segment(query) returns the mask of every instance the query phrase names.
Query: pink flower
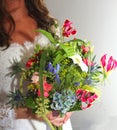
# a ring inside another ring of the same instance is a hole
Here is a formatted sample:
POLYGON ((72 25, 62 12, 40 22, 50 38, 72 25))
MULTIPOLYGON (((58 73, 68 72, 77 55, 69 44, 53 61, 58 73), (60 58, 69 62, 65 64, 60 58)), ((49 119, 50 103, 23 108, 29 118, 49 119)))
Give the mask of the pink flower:
POLYGON ((43 84, 44 88, 44 91, 48 91, 47 92, 51 91, 52 87, 52 85, 47 83, 48 82, 44 82, 43 84))
MULTIPOLYGON (((51 92, 52 86, 53 85, 46 83, 48 82, 44 82, 43 84, 44 90, 44 97, 48 97, 49 95, 50 90, 51 92)), ((38 88, 38 93, 37 91, 38 96, 41 96, 41 93, 39 89, 38 88)))
POLYGON ((86 59, 83 59, 83 62, 88 66, 94 66, 94 62, 88 60, 88 58, 84 58, 86 59))
POLYGON ((81 101, 82 105, 81 108, 84 110, 90 107, 91 105, 92 107, 92 104, 98 97, 95 93, 89 92, 85 90, 80 89, 76 91, 76 95, 78 100, 81 101))
POLYGON ((107 72, 113 70, 111 69, 115 69, 116 65, 116 61, 114 60, 112 56, 111 55, 108 61, 107 68, 107 72))
POLYGON ((63 25, 63 27, 70 27, 72 24, 72 22, 66 19, 63 25))
MULTIPOLYGON (((49 95, 49 93, 45 91, 44 92, 44 97, 46 97, 46 99, 49 95)), ((41 96, 41 93, 39 89, 37 92, 38 96, 41 96)))
POLYGON ((81 46, 83 52, 85 53, 89 52, 90 48, 91 47, 81 46))
POLYGON ((32 81, 32 83, 38 84, 39 80, 39 73, 38 72, 34 72, 31 79, 32 81))
POLYGON ((83 62, 88 66, 89 63, 88 58, 84 58, 86 59, 83 59, 83 62))
POLYGON ((64 24, 63 25, 63 33, 62 31, 63 36, 68 37, 71 35, 75 35, 77 31, 74 29, 73 30, 72 23, 72 22, 68 20, 65 20, 64 24))
POLYGON ((102 56, 101 59, 101 63, 103 67, 103 69, 106 65, 106 54, 102 56))
POLYGON ((107 62, 107 56, 106 58, 107 54, 106 54, 102 56, 100 62, 101 60, 101 64, 103 68, 105 73, 107 73, 112 70, 114 70, 117 66, 117 61, 115 59, 114 60, 112 56, 110 56, 107 62))

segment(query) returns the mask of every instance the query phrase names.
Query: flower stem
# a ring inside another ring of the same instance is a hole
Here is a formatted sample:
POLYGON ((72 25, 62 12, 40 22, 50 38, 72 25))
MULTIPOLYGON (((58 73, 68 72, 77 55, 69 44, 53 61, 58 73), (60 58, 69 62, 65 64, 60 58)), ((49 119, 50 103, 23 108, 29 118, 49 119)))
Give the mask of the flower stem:
MULTIPOLYGON (((43 117, 43 118, 49 126, 50 126, 51 130, 56 130, 52 124, 46 116, 46 115, 41 116, 43 117)), ((60 130, 61 130, 61 129, 60 128, 60 130)))
POLYGON ((59 126, 57 130, 62 130, 62 126, 59 126))

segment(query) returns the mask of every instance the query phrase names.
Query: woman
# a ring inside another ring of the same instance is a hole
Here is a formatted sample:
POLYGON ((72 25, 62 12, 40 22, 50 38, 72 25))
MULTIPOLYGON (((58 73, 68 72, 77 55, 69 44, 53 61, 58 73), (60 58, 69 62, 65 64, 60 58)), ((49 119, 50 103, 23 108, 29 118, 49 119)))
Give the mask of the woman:
MULTIPOLYGON (((17 87, 17 81, 15 81, 8 75, 9 71, 9 67, 11 66, 10 61, 12 61, 14 57, 15 58, 20 61, 22 55, 22 51, 25 52, 25 53, 27 57, 30 55, 35 44, 33 43, 39 43, 41 47, 46 46, 50 43, 49 42, 48 39, 41 34, 39 34, 33 31, 39 28, 45 29, 46 30, 52 33, 54 33, 52 28, 55 23, 55 19, 49 16, 49 12, 45 6, 43 0, 0 0, 0 63, 1 61, 0 68, 0 120, 0 129, 7 130, 12 130, 10 129, 17 130, 49 130, 48 126, 35 115, 32 114, 28 109, 24 108, 19 108, 14 110, 10 110, 10 108, 5 105, 3 105, 7 102, 6 97, 7 93, 14 87, 17 87)), ((64 123, 64 130, 68 129, 71 130, 72 129, 69 120, 71 113, 67 113, 64 117, 60 118, 59 116, 54 114, 54 116, 53 117, 53 112, 50 112, 47 116, 52 123, 57 126, 63 125, 64 123)))

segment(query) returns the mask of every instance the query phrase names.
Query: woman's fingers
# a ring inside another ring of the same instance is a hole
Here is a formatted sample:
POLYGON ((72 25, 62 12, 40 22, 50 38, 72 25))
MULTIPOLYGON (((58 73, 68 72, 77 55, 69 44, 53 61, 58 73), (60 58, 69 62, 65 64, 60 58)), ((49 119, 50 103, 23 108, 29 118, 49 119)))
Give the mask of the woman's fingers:
POLYGON ((65 114, 64 123, 71 117, 72 113, 73 112, 68 112, 65 114))
POLYGON ((32 114, 32 111, 31 110, 27 108, 22 108, 20 107, 15 109, 16 117, 18 119, 27 119, 31 118, 32 114))
MULTIPOLYGON (((68 112, 62 117, 61 118, 58 111, 53 111, 51 112, 47 115, 47 116, 51 123, 56 126, 61 126, 62 125, 71 117, 72 113, 73 112, 68 112)), ((29 109, 25 108, 17 108, 19 109, 15 109, 16 115, 17 115, 16 118, 20 119, 18 118, 29 119, 37 119, 43 121, 43 118, 38 117, 38 115, 34 114, 31 113, 33 112, 29 109)))
POLYGON ((54 120, 50 120, 52 121, 50 122, 56 126, 60 126, 64 124, 63 121, 63 119, 58 118, 54 120))
POLYGON ((48 118, 51 122, 53 124, 56 126, 61 126, 62 125, 71 117, 72 113, 73 112, 69 112, 67 113, 62 117, 60 117, 59 113, 56 111, 52 111, 54 112, 50 112, 48 115, 48 118))
POLYGON ((59 117, 60 117, 58 112, 56 111, 51 111, 47 116, 49 120, 53 120, 59 117))
POLYGON ((51 112, 47 115, 49 120, 50 120, 50 122, 56 126, 59 126, 63 125, 64 119, 64 117, 60 117, 60 116, 58 111, 53 111, 51 112))

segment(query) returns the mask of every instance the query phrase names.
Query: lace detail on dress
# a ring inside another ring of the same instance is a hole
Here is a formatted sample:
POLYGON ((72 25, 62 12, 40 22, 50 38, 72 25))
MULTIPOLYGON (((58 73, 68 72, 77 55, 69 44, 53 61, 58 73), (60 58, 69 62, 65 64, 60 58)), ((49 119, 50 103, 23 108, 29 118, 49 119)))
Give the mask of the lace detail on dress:
POLYGON ((16 42, 13 43, 9 46, 12 47, 17 47, 15 46, 19 47, 20 46, 25 47, 23 46, 27 47, 31 47, 37 45, 35 44, 39 44, 41 48, 50 46, 51 44, 47 37, 40 33, 41 34, 37 35, 34 39, 34 42, 26 41, 22 44, 20 44, 16 42))
POLYGON ((0 128, 8 128, 12 129, 16 126, 14 126, 16 120, 15 119, 15 114, 13 109, 10 109, 10 107, 6 105, 2 105, 5 104, 7 102, 8 102, 7 94, 8 94, 10 90, 13 90, 18 87, 18 81, 17 77, 11 77, 9 73, 11 72, 10 68, 12 65, 13 60, 15 59, 21 63, 24 64, 27 60, 32 54, 34 50, 35 45, 38 44, 39 44, 41 48, 46 47, 48 47, 50 45, 50 41, 42 34, 39 34, 39 35, 35 37, 34 43, 33 43, 29 41, 24 42, 23 46, 17 43, 12 43, 9 48, 4 51, 2 51, 2 47, 0 47, 0 62, 3 64, 0 64, 0 128))
MULTIPOLYGON (((0 84, 0 121, 0 130, 2 129, 5 130, 51 130, 49 129, 48 129, 45 123, 35 120, 31 120, 32 122, 32 124, 29 120, 25 119, 15 119, 15 113, 13 109, 12 110, 8 107, 10 106, 2 105, 4 104, 9 101, 8 100, 7 95, 10 90, 14 91, 13 90, 18 87, 18 81, 19 81, 17 77, 14 79, 14 77, 10 77, 9 73, 10 71, 10 69, 8 69, 12 66, 11 62, 12 64, 13 59, 18 59, 16 60, 23 64, 24 64, 28 57, 29 58, 31 56, 34 50, 35 45, 38 44, 42 47, 41 48, 50 46, 51 45, 50 41, 44 36, 45 35, 39 34, 39 36, 36 36, 34 41, 33 43, 28 41, 24 42, 23 46, 17 43, 12 43, 9 48, 4 51, 2 51, 3 49, 4 48, 0 47, 0 84)), ((66 124, 66 129, 62 128, 65 130, 66 130, 69 128, 69 130, 73 130, 71 129, 70 128, 72 126, 68 126, 68 128, 66 124)))
POLYGON ((14 110, 11 110, 10 107, 9 107, 5 105, 0 105, 0 127, 5 128, 9 128, 13 129, 14 128, 14 124, 15 114, 14 110))

